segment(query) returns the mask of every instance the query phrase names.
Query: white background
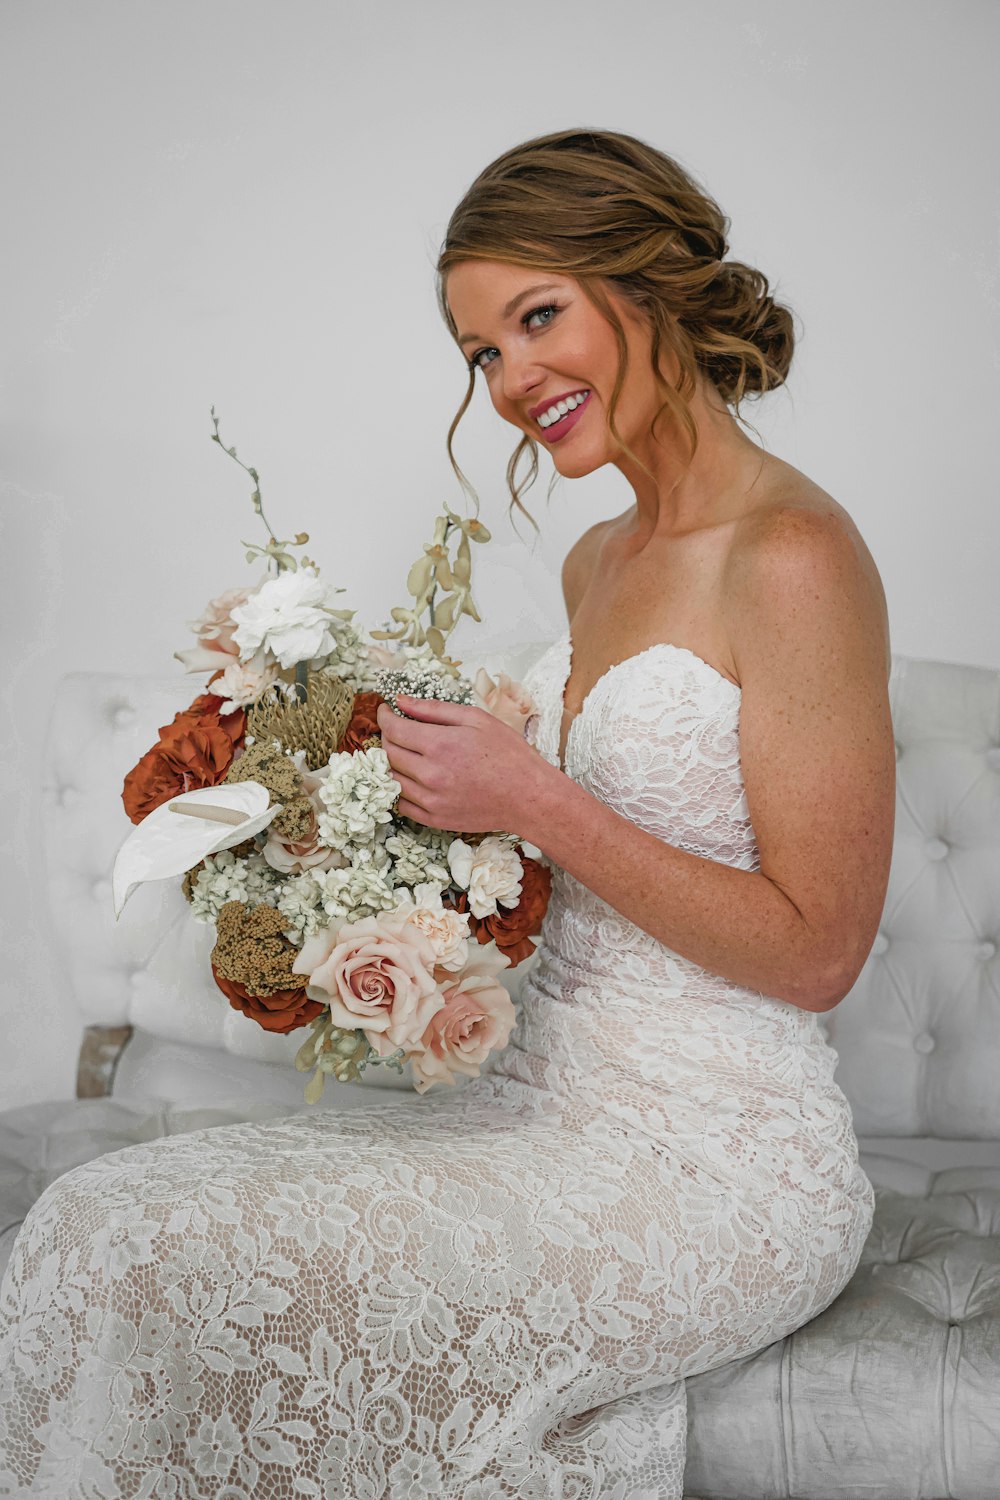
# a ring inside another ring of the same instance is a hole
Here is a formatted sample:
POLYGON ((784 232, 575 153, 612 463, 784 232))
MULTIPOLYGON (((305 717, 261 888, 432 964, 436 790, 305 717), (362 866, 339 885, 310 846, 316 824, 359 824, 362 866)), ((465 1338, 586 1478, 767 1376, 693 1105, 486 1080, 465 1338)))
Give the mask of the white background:
MULTIPOLYGON (((57 679, 68 670, 182 674, 171 653, 194 643, 185 626, 214 594, 254 578, 239 539, 266 540, 243 473, 209 439, 214 402, 225 440, 260 471, 267 515, 280 536, 310 532, 309 552, 368 624, 405 599, 404 579, 444 500, 466 508, 443 446, 467 376, 435 306, 433 266, 450 212, 477 172, 505 148, 536 134, 577 125, 625 130, 676 156, 731 217, 730 255, 759 266, 795 314, 800 340, 787 388, 745 408, 763 443, 827 489, 856 519, 886 583, 895 653, 998 666, 1000 503, 995 476, 1000 397, 996 66, 1000 8, 980 0, 725 4, 712 0, 575 0, 571 5, 422 0, 420 4, 165 0, 161 3, 0 3, 0 174, 2 617, 3 1021, 0 1103, 72 1095, 79 1021, 56 956, 38 833, 42 745, 57 679)), ((504 467, 518 437, 495 417, 481 388, 456 443, 495 541, 475 553, 478 600, 488 635, 543 641, 563 627, 559 564, 582 529, 631 502, 615 469, 558 487, 547 506, 548 460, 525 502, 542 529, 508 522, 504 467)))

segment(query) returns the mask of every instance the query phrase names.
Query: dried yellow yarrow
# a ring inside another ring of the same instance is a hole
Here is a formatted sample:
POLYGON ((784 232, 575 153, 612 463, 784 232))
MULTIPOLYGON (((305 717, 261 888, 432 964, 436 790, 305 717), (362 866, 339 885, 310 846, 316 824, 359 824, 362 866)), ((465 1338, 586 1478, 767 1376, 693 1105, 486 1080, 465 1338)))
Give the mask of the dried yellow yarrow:
POLYGON ((274 907, 264 904, 252 908, 239 901, 228 901, 220 908, 217 920, 217 940, 211 955, 211 963, 221 976, 243 986, 249 995, 269 995, 278 991, 304 987, 308 976, 294 973, 294 965, 300 952, 283 934, 285 919, 274 907))

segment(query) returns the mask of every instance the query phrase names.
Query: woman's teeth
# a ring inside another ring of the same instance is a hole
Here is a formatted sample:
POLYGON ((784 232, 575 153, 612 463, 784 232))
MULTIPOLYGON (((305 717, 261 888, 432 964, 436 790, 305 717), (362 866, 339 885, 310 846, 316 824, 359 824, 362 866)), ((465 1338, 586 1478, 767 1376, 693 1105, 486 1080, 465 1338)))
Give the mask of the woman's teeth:
POLYGON ((585 389, 556 403, 545 412, 540 415, 537 420, 542 428, 546 428, 561 420, 568 413, 572 411, 585 400, 589 393, 589 389, 585 389))

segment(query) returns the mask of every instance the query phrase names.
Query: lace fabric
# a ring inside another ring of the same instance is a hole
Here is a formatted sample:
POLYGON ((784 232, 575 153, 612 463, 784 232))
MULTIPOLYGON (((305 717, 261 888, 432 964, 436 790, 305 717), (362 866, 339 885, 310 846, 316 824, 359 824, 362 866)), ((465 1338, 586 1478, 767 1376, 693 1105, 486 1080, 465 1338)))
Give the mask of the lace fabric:
MULTIPOLYGON (((824 1310, 852 1276, 872 1222, 874 1191, 859 1165, 849 1105, 832 1077, 837 1058, 811 1014, 707 972, 659 943, 554 864, 552 896, 510 1044, 491 1071, 455 1090, 253 1125, 221 1126, 119 1151, 66 1173, 42 1194, 22 1226, 0 1294, 0 1495, 105 1500, 135 1497, 360 1500, 553 1500, 682 1500, 686 1431, 685 1378, 765 1347, 824 1310)), ((566 772, 633 822, 686 850, 749 870, 760 867, 738 762, 741 690, 692 653, 664 644, 617 664, 596 683, 569 730, 566 772)), ((529 726, 536 749, 556 766, 571 647, 568 633, 541 656, 524 679, 540 710, 529 726)))

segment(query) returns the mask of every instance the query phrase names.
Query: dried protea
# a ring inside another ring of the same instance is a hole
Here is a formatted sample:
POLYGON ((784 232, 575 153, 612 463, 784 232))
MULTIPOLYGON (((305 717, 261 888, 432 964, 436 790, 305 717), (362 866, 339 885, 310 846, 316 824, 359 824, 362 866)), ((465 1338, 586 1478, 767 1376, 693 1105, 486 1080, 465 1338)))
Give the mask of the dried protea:
POLYGON ((246 730, 255 740, 277 740, 288 751, 304 750, 306 766, 315 772, 326 765, 343 736, 351 719, 354 702, 354 689, 342 679, 314 671, 307 676, 307 701, 303 703, 267 695, 248 711, 246 730))

